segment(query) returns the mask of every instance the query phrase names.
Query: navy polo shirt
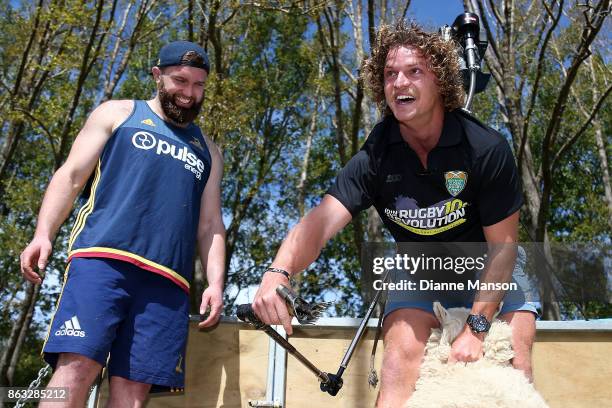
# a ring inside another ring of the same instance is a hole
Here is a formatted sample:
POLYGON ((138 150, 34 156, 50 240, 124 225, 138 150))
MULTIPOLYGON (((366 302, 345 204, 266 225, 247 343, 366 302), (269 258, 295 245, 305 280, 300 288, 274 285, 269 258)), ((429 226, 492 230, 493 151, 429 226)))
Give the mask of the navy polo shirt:
POLYGON ((506 218, 518 210, 523 203, 519 174, 509 145, 502 135, 460 110, 445 113, 443 129, 437 146, 428 153, 426 170, 422 165, 416 154, 402 138, 397 120, 391 115, 376 125, 361 149, 339 173, 335 182, 328 192, 342 203, 353 216, 359 212, 374 205, 383 222, 397 242, 485 242, 482 226, 490 226, 506 218))

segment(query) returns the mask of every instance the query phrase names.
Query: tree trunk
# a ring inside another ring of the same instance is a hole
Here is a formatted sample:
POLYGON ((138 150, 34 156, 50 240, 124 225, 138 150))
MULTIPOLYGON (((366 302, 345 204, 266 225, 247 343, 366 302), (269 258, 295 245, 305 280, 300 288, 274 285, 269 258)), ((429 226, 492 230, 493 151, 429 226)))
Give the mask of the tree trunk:
POLYGON ((344 117, 342 105, 342 81, 340 71, 341 71, 339 57, 340 59, 338 39, 340 25, 339 17, 341 10, 339 7, 335 12, 330 8, 326 8, 321 17, 324 21, 318 21, 318 31, 322 47, 327 53, 329 66, 332 74, 334 93, 335 115, 336 143, 341 166, 345 165, 348 159, 347 157, 344 130, 344 117))
MULTIPOLYGON (((36 8, 36 13, 34 19, 33 28, 30 34, 27 44, 21 57, 20 63, 11 94, 9 105, 9 111, 11 111, 16 107, 17 100, 22 93, 22 82, 26 74, 28 62, 35 38, 37 37, 40 23, 40 15, 44 4, 44 0, 40 0, 36 8)), ((13 122, 1 147, 0 156, 0 202, 3 195, 1 180, 2 181, 6 174, 24 127, 23 122, 19 121, 13 122)))
MULTIPOLYGON (((604 195, 608 210, 608 226, 612 231, 612 189, 610 173, 610 165, 608 159, 608 153, 606 143, 603 137, 603 128, 600 120, 596 120, 594 119, 592 123, 594 128, 595 138, 599 160, 600 167, 602 174, 602 178, 604 191, 604 195)), ((591 57, 588 63, 593 84, 598 84, 594 66, 593 57, 591 57)), ((595 104, 599 98, 599 92, 597 87, 593 87, 593 104, 595 104)))
MULTIPOLYGON (((55 160, 55 169, 59 168, 64 160, 68 152, 70 134, 85 82, 89 75, 93 66, 99 55, 103 43, 106 36, 106 32, 102 33, 95 47, 94 46, 101 25, 104 8, 104 0, 99 0, 97 5, 95 21, 90 33, 87 45, 83 57, 75 85, 75 92, 71 102, 69 111, 63 124, 59 139, 60 140, 59 147, 55 160)), ((108 24, 110 25, 114 17, 114 11, 118 0, 114 0, 110 11, 108 24)))
POLYGON ((14 374, 18 364, 21 351, 26 338, 26 336, 33 318, 35 305, 40 291, 40 285, 34 285, 32 295, 25 298, 29 301, 23 306, 26 311, 25 319, 19 330, 19 334, 17 340, 7 371, 7 378, 9 386, 13 384, 14 374))
MULTIPOLYGON (((305 208, 306 182, 308 178, 308 169, 312 142, 316 129, 318 118, 318 111, 321 103, 320 86, 321 85, 317 85, 314 94, 314 103, 309 127, 306 138, 306 145, 301 167, 300 177, 297 188, 298 192, 297 202, 300 219, 305 215, 305 208)), ((319 64, 317 80, 319 84, 324 75, 323 60, 319 60, 319 64)))
POLYGON ((188 22, 187 20, 188 26, 188 41, 193 42, 195 37, 194 32, 194 0, 188 0, 188 22))
POLYGON ((35 303, 38 292, 35 288, 35 285, 28 283, 25 296, 19 307, 19 315, 12 328, 4 351, 0 360, 0 386, 10 386, 12 379, 8 375, 10 365, 16 352, 20 350, 22 344, 18 344, 20 339, 23 343, 23 339, 21 333, 29 327, 28 314, 31 304, 35 303))
MULTIPOLYGON (((120 47, 122 40, 122 36, 126 26, 127 22, 133 3, 129 2, 126 7, 123 14, 122 20, 120 24, 119 29, 116 35, 115 44, 106 68, 104 86, 103 85, 104 93, 101 102, 104 102, 111 99, 114 87, 114 85, 111 85, 111 78, 114 65, 115 66, 118 56, 120 47)), ((117 76, 115 74, 115 79, 117 76)))
MULTIPOLYGON (((143 1, 137 11, 135 19, 132 23, 134 26, 128 42, 128 45, 123 54, 121 61, 116 69, 112 80, 110 80, 110 73, 107 81, 104 87, 104 94, 101 102, 103 102, 111 99, 115 89, 127 67, 131 56, 140 39, 140 36, 144 20, 152 9, 154 2, 143 1)), ((114 65, 116 59, 114 54, 114 56, 109 63, 110 68, 114 65)), ((119 37, 117 40, 117 45, 121 42, 119 37)), ((122 23, 121 32, 123 31, 123 25, 122 23)))

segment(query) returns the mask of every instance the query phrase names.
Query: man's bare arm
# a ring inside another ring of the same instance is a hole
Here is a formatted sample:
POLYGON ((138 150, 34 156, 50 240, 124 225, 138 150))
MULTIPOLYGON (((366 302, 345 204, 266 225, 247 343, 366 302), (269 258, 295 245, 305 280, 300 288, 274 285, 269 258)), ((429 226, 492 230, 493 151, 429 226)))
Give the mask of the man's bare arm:
POLYGON ((221 211, 221 193, 220 186, 223 169, 223 159, 218 147, 209 141, 208 145, 212 160, 212 169, 202 197, 200 219, 198 230, 198 247, 203 268, 206 273, 208 284, 207 289, 203 292, 200 313, 204 314, 209 306, 211 310, 209 317, 198 325, 201 327, 208 327, 214 325, 218 320, 222 310, 222 297, 224 281, 225 259, 225 227, 223 223, 221 211))
MULTIPOLYGON (((330 195, 325 195, 321 203, 306 215, 290 232, 283 242, 271 267, 283 269, 293 275, 302 271, 316 259, 325 245, 336 233, 350 222, 352 218, 351 214, 337 199, 330 195)), ((282 323, 287 333, 292 334, 291 320, 284 302, 276 293, 276 287, 281 284, 288 284, 288 280, 284 275, 276 273, 265 273, 253 303, 253 309, 261 320, 268 324, 277 324, 282 323)))
MULTIPOLYGON (((483 227, 484 234, 492 254, 485 270, 480 278, 481 282, 489 283, 494 282, 510 282, 516 258, 516 244, 518 233, 518 222, 519 212, 517 211, 505 219, 491 226, 483 227)), ((482 357, 483 349, 482 343, 484 339, 485 333, 476 334, 472 332, 467 323, 460 334, 453 342, 449 359, 449 363, 460 361, 466 362, 475 361, 482 357)), ((471 309, 471 314, 481 314, 491 321, 504 295, 504 291, 479 291, 471 309)))
POLYGON ((52 250, 52 242, 59 228, 68 216, 77 195, 84 185, 95 167, 105 144, 118 124, 122 122, 130 113, 133 105, 133 101, 109 101, 96 108, 91 114, 75 140, 65 163, 56 171, 51 180, 45 194, 38 217, 37 226, 33 240, 22 253, 20 257, 22 273, 26 279, 34 283, 41 283, 41 277, 33 270, 37 266, 43 272, 52 250))
MULTIPOLYGON (((501 221, 491 226, 483 227, 483 231, 488 244, 489 244, 490 260, 485 270, 479 280, 483 283, 511 282, 511 280, 517 254, 517 246, 519 213, 518 211, 501 221)), ((472 314, 482 314, 486 316, 489 321, 492 319, 504 295, 505 291, 478 291, 472 309, 472 314)))

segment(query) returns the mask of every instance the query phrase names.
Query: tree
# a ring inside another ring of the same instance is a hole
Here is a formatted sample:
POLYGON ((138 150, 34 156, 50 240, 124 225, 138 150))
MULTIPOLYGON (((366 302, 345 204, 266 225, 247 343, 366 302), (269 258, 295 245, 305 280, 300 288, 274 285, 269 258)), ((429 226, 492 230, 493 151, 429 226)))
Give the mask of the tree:
POLYGON ((494 80, 495 92, 499 106, 497 113, 501 119, 501 124, 511 137, 516 154, 525 198, 523 216, 528 234, 535 241, 544 242, 545 262, 540 269, 539 279, 542 285, 543 316, 548 319, 558 319, 560 315, 550 274, 541 271, 552 270, 547 265, 553 265, 549 244, 550 236, 548 228, 550 221, 555 176, 566 160, 568 153, 591 126, 612 88, 608 86, 596 99, 584 103, 586 116, 577 128, 563 120, 569 113, 569 104, 572 93, 579 93, 576 82, 580 72, 588 68, 586 61, 592 53, 591 49, 610 11, 609 0, 570 5, 563 0, 549 2, 541 1, 515 1, 505 0, 497 4, 491 1, 485 3, 481 0, 465 0, 465 6, 480 14, 490 44, 485 57, 494 80), (559 65, 554 65, 554 44, 562 41, 568 46, 559 65), (564 15, 574 15, 566 25, 560 23, 564 15), (571 10, 581 10, 580 16, 571 10))

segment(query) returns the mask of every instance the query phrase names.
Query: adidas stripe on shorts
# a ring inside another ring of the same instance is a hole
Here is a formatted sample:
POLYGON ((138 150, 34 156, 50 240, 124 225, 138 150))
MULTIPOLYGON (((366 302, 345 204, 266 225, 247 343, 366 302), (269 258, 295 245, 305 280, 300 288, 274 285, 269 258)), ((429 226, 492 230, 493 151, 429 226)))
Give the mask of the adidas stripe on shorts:
POLYGON ((105 366, 109 355, 108 366, 109 377, 116 376, 154 385, 153 391, 184 387, 184 360, 188 329, 188 296, 183 289, 168 279, 125 262, 111 259, 75 258, 70 263, 61 296, 43 350, 44 359, 55 369, 59 353, 66 352, 81 354, 105 366))

